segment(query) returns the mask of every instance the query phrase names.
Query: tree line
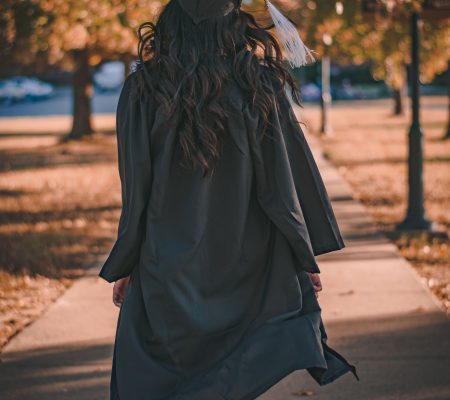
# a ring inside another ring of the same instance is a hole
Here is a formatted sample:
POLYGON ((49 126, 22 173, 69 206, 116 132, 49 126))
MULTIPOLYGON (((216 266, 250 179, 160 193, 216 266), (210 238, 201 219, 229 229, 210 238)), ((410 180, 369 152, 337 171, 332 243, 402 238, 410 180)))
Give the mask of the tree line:
MULTIPOLYGON (((121 60, 128 66, 136 56, 137 44, 136 31, 141 22, 155 19, 158 11, 167 1, 149 0, 3 0, 0 5, 0 65, 10 67, 30 66, 36 72, 55 65, 72 71, 73 99, 73 124, 67 139, 75 139, 92 133, 90 99, 92 91, 92 69, 104 60, 121 60)), ((424 0, 376 0, 379 7, 378 13, 367 13, 364 9, 364 0, 321 1, 317 0, 273 0, 283 13, 296 23, 304 40, 316 53, 319 60, 325 53, 338 63, 357 64, 370 61, 374 78, 384 80, 393 91, 396 113, 402 112, 403 93, 406 81, 406 68, 410 61, 410 37, 408 17, 412 10, 422 11, 424 0)), ((450 25, 447 19, 433 17, 423 19, 421 29, 421 79, 423 83, 431 81, 435 75, 448 69, 450 42, 450 25)), ((271 22, 264 10, 264 0, 244 1, 244 6, 254 11, 260 10, 262 18, 266 15, 267 23, 271 22)))

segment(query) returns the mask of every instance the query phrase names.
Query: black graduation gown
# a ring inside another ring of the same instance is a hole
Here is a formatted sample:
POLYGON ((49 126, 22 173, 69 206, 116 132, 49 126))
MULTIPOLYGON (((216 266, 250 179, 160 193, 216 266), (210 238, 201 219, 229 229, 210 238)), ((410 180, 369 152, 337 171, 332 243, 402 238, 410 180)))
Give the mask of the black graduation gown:
POLYGON ((182 168, 173 161, 177 133, 175 121, 166 119, 161 108, 148 96, 141 98, 134 95, 136 72, 127 79, 121 93, 117 110, 118 161, 122 188, 122 208, 117 239, 99 274, 108 283, 129 275, 130 279, 118 318, 113 358, 110 391, 112 400, 253 400, 295 369, 306 369, 319 385, 326 385, 350 370, 358 378, 355 367, 327 344, 327 336, 321 317, 321 311, 308 272, 320 272, 314 256, 343 248, 344 244, 322 180, 311 152, 285 93, 271 77, 269 70, 264 70, 262 78, 271 87, 279 108, 274 105, 270 116, 272 140, 258 140, 261 122, 244 98, 237 84, 229 83, 224 90, 223 104, 233 112, 224 141, 223 155, 212 176, 203 177, 201 171, 194 172, 182 168))

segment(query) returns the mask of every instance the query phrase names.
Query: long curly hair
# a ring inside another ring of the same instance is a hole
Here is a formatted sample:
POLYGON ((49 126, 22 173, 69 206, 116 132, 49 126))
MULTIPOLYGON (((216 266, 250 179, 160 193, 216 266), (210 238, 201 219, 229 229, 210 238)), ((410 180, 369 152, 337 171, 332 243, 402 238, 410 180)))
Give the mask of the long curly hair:
POLYGON ((138 29, 139 42, 138 47, 139 60, 137 70, 142 70, 138 77, 140 95, 149 94, 156 103, 161 105, 166 113, 177 121, 178 143, 182 153, 180 165, 190 168, 200 167, 206 175, 212 173, 216 162, 220 159, 222 148, 222 139, 226 130, 226 119, 234 117, 227 114, 227 110, 219 101, 220 95, 227 81, 234 79, 242 90, 252 111, 256 110, 262 121, 261 136, 265 135, 269 122, 268 116, 274 101, 273 92, 261 78, 264 68, 269 69, 282 88, 289 84, 292 101, 301 106, 297 79, 292 75, 283 60, 280 46, 275 38, 269 31, 274 25, 263 26, 250 14, 239 8, 241 0, 231 0, 235 5, 234 9, 226 15, 205 20, 196 25, 176 0, 171 0, 162 10, 156 23, 145 22, 138 29))

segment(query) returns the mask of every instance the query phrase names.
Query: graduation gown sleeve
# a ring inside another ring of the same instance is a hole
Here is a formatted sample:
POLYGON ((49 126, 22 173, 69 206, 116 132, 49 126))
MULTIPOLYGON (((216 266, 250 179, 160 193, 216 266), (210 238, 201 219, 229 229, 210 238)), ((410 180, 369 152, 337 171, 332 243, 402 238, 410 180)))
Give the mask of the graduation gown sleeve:
POLYGON ((297 195, 307 227, 314 254, 318 255, 342 249, 345 245, 325 186, 319 170, 301 127, 297 120, 291 103, 284 91, 280 91, 278 97, 280 108, 279 117, 283 135, 285 141, 294 184, 297 195))
POLYGON ((269 117, 270 126, 267 131, 268 135, 261 140, 256 134, 261 130, 259 118, 246 107, 249 130, 249 139, 255 171, 258 201, 268 216, 287 239, 299 263, 299 269, 319 274, 320 270, 315 259, 316 255, 343 248, 344 244, 322 179, 310 149, 296 118, 290 102, 284 90, 267 73, 264 77, 266 84, 272 87, 274 102, 269 117))
POLYGON ((118 232, 116 241, 98 275, 107 281, 112 282, 129 275, 139 260, 141 244, 145 233, 145 212, 151 188, 152 172, 149 135, 150 116, 149 101, 138 97, 134 92, 134 82, 135 76, 131 75, 125 82, 120 95, 116 115, 117 146, 118 154, 118 167, 121 184, 122 208, 118 226, 118 232))

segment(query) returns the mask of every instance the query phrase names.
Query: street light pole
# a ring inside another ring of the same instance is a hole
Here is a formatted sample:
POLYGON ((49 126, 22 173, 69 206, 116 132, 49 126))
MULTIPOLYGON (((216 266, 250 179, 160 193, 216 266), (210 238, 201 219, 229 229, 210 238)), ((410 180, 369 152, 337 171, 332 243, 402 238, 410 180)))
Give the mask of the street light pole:
POLYGON ((320 133, 327 135, 331 134, 331 128, 329 122, 329 110, 331 102, 330 83, 330 57, 327 55, 323 55, 321 62, 321 106, 322 110, 321 117, 321 124, 320 133))
POLYGON ((420 90, 420 83, 419 68, 420 64, 419 53, 420 42, 419 31, 419 13, 413 12, 411 16, 411 91, 412 117, 412 123, 410 128, 408 137, 409 145, 408 172, 408 180, 409 188, 407 213, 403 221, 395 227, 398 230, 429 230, 432 224, 425 215, 422 177, 423 171, 423 136, 421 131, 419 110, 420 90))
POLYGON ((320 100, 321 110, 321 122, 320 133, 326 135, 331 135, 332 131, 331 126, 329 120, 329 112, 332 99, 331 96, 330 78, 331 70, 331 63, 329 53, 329 47, 333 42, 331 35, 325 33, 322 38, 324 46, 324 53, 320 63, 321 67, 321 96, 320 100))

